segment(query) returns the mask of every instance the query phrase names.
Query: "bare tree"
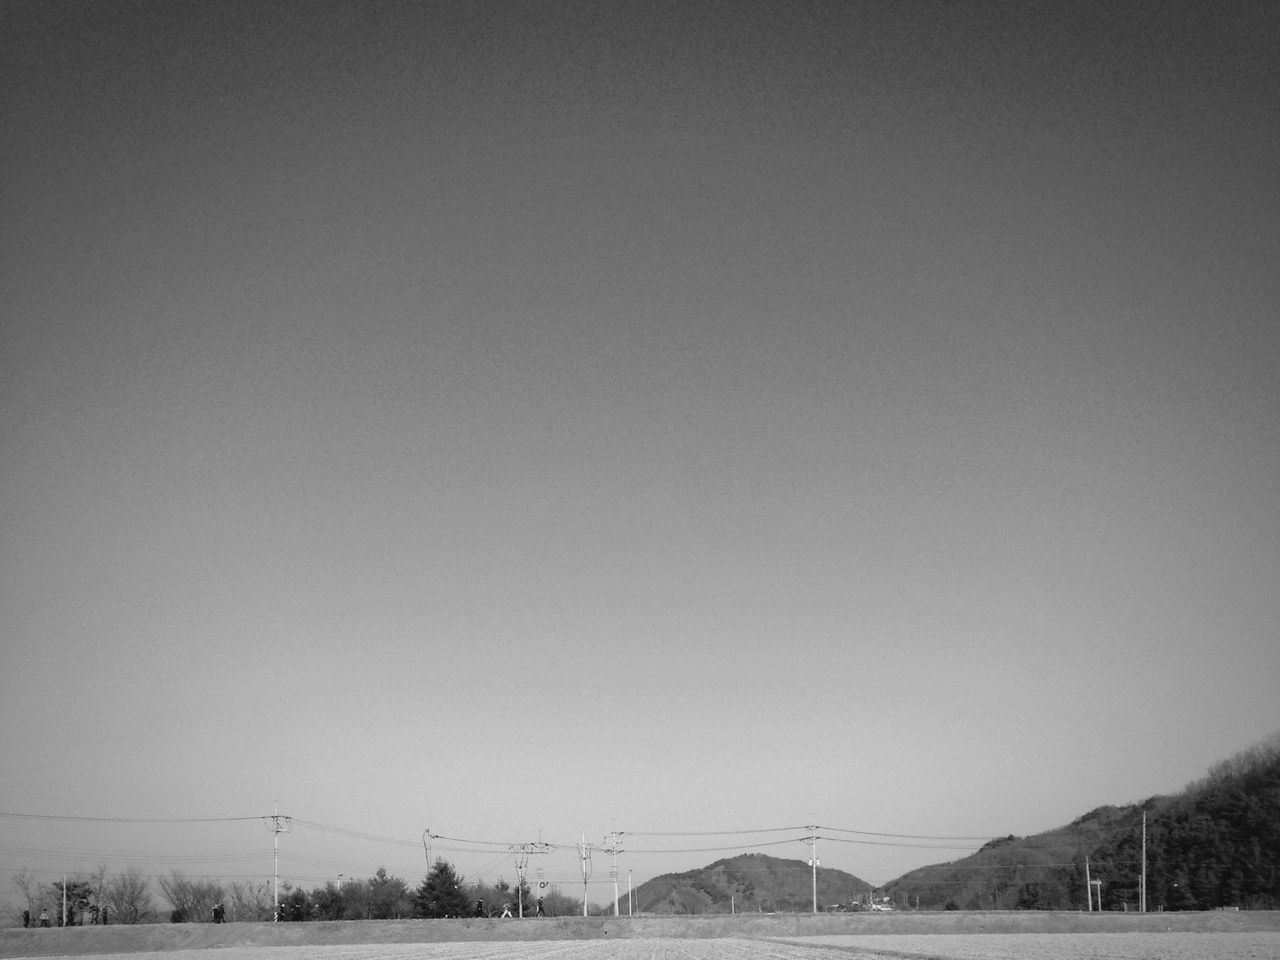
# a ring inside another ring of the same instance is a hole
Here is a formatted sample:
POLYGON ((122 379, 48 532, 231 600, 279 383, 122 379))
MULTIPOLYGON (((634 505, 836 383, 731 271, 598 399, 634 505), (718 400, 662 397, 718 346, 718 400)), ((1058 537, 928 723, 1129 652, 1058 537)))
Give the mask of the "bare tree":
POLYGON ((103 887, 100 905, 107 910, 109 920, 119 923, 129 924, 150 922, 154 919, 155 913, 147 878, 137 866, 131 866, 119 875, 107 881, 103 887))
POLYGON ((38 885, 34 874, 29 868, 24 868, 12 876, 12 881, 22 895, 25 902, 25 909, 34 913, 36 904, 39 898, 38 891, 38 885))
POLYGON ((169 877, 159 877, 158 881, 163 895, 173 908, 171 918, 173 922, 201 922, 210 920, 213 907, 224 899, 224 892, 221 885, 207 880, 189 880, 181 871, 173 870, 169 877))
POLYGON ((229 890, 232 919, 238 921, 268 921, 272 915, 272 894, 270 885, 265 881, 255 883, 251 881, 242 882, 232 881, 229 890))

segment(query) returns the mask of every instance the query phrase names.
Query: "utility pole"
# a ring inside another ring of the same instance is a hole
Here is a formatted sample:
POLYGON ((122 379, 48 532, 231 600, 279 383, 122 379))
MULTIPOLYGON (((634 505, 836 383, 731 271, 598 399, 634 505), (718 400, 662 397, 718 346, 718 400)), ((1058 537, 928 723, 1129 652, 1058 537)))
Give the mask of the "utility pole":
MULTIPOLYGON (((519 918, 523 919, 523 891, 529 858, 533 853, 540 856, 549 850, 549 845, 541 841, 535 842, 527 842, 509 845, 509 849, 513 852, 517 876, 518 914, 519 918)), ((540 867, 537 874, 541 878, 542 872, 540 867)))
POLYGON ((811 855, 808 862, 811 868, 812 876, 812 907, 814 915, 818 913, 816 886, 816 870, 819 864, 816 848, 816 844, 818 838, 816 834, 817 827, 815 823, 807 828, 814 832, 801 841, 807 843, 811 846, 811 855))
POLYGON ((610 871, 610 876, 613 881, 615 895, 614 900, 614 913, 615 917, 619 915, 619 899, 618 876, 616 860, 618 853, 622 851, 620 846, 623 833, 615 830, 606 836, 604 841, 605 847, 610 853, 612 857, 612 865, 610 871))
POLYGON ((1147 912, 1147 814, 1145 809, 1143 813, 1142 830, 1142 870, 1140 888, 1140 912, 1144 913, 1147 912))
POLYGON ((1087 855, 1085 857, 1085 873, 1087 901, 1087 911, 1092 913, 1093 905, 1092 882, 1090 878, 1089 859, 1087 855))
POLYGON ((544 879, 543 860, 543 855, 552 849, 551 845, 543 842, 541 828, 539 831, 539 841, 535 846, 534 851, 538 858, 536 870, 536 874, 539 889, 538 896, 541 898, 548 882, 544 879))
POLYGON ((583 906, 583 916, 588 917, 587 890, 587 886, 591 871, 591 848, 586 842, 584 832, 579 848, 579 855, 584 887, 583 906))
POLYGON ((278 815, 278 800, 274 807, 274 812, 272 816, 263 820, 269 820, 268 827, 273 833, 273 856, 274 870, 273 893, 273 922, 280 922, 280 916, 278 854, 278 837, 283 832, 288 832, 291 828, 291 817, 278 815))
POLYGON ((524 879, 530 851, 529 844, 522 843, 509 847, 513 852, 517 878, 518 918, 523 919, 523 900, 522 896, 524 884, 524 879))

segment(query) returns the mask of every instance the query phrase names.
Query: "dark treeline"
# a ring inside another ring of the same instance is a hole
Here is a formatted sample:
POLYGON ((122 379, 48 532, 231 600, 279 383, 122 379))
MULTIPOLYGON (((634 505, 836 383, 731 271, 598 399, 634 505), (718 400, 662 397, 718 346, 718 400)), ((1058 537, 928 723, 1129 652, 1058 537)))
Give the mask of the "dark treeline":
POLYGON ((79 876, 43 885, 26 869, 11 877, 23 900, 12 921, 34 926, 147 923, 166 920, 176 923, 201 922, 335 921, 340 920, 473 917, 478 916, 501 917, 508 909, 512 917, 536 917, 540 903, 544 916, 581 914, 581 901, 568 898, 552 884, 532 892, 527 883, 468 881, 443 859, 437 859, 423 880, 414 887, 380 867, 371 878, 329 882, 309 890, 286 882, 281 885, 278 907, 274 904, 273 885, 269 880, 224 883, 208 878, 191 878, 179 871, 154 879, 168 910, 157 909, 150 880, 135 866, 112 878, 103 867, 90 877, 79 876))
POLYGON ((1280 734, 1220 764, 1180 794, 1149 799, 1136 805, 1100 807, 1059 830, 1024 838, 1010 837, 993 840, 972 856, 953 863, 923 868, 905 875, 886 887, 897 906, 924 909, 1087 909, 1087 881, 1099 881, 1103 910, 1140 910, 1143 818, 1146 814, 1147 910, 1278 909, 1280 900, 1280 734))
POLYGON ((543 915, 550 916, 580 913, 582 904, 563 895, 553 885, 534 893, 524 881, 515 886, 500 878, 493 883, 469 882, 446 860, 438 858, 419 885, 413 887, 381 868, 368 880, 348 880, 340 884, 330 881, 323 886, 310 890, 290 886, 281 894, 279 919, 285 922, 369 919, 500 917, 508 911, 512 917, 535 917, 541 901, 543 915))

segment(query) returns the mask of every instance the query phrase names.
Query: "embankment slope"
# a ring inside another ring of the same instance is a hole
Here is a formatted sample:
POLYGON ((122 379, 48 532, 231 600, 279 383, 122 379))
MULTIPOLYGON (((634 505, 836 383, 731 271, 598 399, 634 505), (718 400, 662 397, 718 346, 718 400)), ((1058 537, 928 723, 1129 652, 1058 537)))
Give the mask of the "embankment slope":
POLYGON ((951 912, 947 913, 722 915, 679 917, 572 917, 519 920, 466 919, 289 923, 169 924, 0 930, 0 958, 99 954, 163 953, 181 950, 294 946, 403 944, 460 941, 517 941, 658 938, 710 939, 743 938, 747 939, 870 934, 920 934, 1210 932, 1280 931, 1280 910, 1189 913, 951 912))

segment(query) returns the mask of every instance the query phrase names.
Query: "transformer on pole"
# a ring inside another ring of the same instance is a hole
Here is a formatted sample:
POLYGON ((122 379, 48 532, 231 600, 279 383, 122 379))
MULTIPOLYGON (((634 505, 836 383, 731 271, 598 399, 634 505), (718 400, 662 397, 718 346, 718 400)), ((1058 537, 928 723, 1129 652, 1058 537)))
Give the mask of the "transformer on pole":
POLYGON ((584 888, 583 905, 583 917, 588 916, 587 890, 587 886, 591 871, 591 847, 586 842, 584 833, 582 841, 578 846, 580 862, 583 879, 584 888))
POLYGON ((529 854, 529 845, 524 843, 512 845, 508 848, 513 852, 517 878, 518 918, 523 919, 523 900, 522 895, 529 854))
MULTIPOLYGON (((513 853, 517 876, 518 917, 523 918, 523 901, 522 897, 529 858, 532 853, 540 857, 550 849, 550 845, 541 841, 535 843, 529 842, 509 845, 509 850, 513 853)), ((537 871, 541 886, 542 871, 540 866, 537 871)))
POLYGON ((612 857, 612 863, 610 871, 610 876, 613 881, 614 889, 614 913, 615 917, 619 915, 619 894, 617 864, 616 860, 617 856, 622 850, 620 846, 623 834, 615 830, 605 837, 605 847, 610 853, 612 857))
POLYGON ((273 922, 280 922, 279 880, 278 857, 278 838, 280 834, 289 832, 291 828, 291 817, 278 815, 278 801, 274 806, 274 813, 268 818, 264 818, 264 822, 268 820, 267 826, 273 833, 273 862, 274 868, 273 891, 273 922))
POLYGON ((812 878, 812 908, 814 914, 818 913, 816 883, 816 870, 820 863, 817 856, 816 845, 818 838, 816 832, 817 828, 816 824, 807 827, 814 832, 801 841, 807 843, 811 846, 811 855, 808 862, 811 868, 812 878))

